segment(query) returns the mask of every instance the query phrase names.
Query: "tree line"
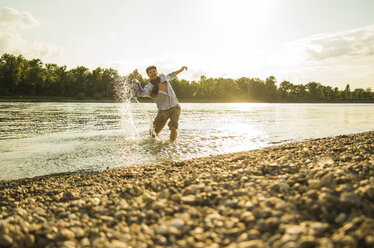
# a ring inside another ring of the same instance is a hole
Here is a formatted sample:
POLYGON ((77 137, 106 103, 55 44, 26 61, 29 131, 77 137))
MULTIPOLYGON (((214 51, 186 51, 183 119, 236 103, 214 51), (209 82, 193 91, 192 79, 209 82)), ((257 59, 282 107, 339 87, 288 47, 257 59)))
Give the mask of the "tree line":
MULTIPOLYGON (((0 59, 0 96, 26 96, 67 97, 80 100, 89 99, 116 99, 118 83, 124 83, 126 76, 121 76, 116 69, 108 68, 97 68, 92 71, 85 67, 81 66, 68 70, 66 66, 59 66, 55 64, 45 64, 39 59, 25 59, 22 55, 16 56, 9 54, 3 54, 0 59)), ((327 102, 374 101, 374 94, 371 88, 351 90, 349 84, 342 90, 316 82, 310 82, 306 84, 294 84, 288 81, 277 82, 275 77, 271 76, 265 79, 243 77, 238 79, 224 78, 208 78, 202 75, 199 80, 189 81, 182 79, 174 79, 170 81, 177 96, 180 100, 202 101, 251 101, 274 102, 327 102)), ((139 75, 139 80, 143 86, 150 81, 139 75)))
POLYGON ((40 59, 35 59, 27 60, 22 55, 16 56, 9 54, 3 54, 0 60, 0 96, 54 96, 73 97, 78 99, 91 98, 101 99, 104 98, 112 98, 114 95, 114 85, 117 79, 120 77, 117 71, 113 69, 104 69, 99 67, 91 71, 87 68, 83 66, 79 66, 70 70, 65 66, 59 66, 55 64, 43 64, 40 59))

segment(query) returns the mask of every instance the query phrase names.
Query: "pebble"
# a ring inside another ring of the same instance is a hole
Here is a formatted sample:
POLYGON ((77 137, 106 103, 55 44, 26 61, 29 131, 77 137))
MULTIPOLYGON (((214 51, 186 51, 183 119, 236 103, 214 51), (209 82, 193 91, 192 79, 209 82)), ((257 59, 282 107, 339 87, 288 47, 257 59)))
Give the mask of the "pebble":
POLYGON ((122 199, 115 204, 117 210, 126 209, 130 208, 129 207, 129 206, 128 202, 124 199, 122 199))
POLYGON ((14 210, 14 214, 16 214, 20 216, 26 216, 27 215, 27 211, 24 209, 17 207, 19 208, 15 208, 14 210))
POLYGON ((359 203, 360 205, 360 197, 356 194, 352 192, 343 192, 340 197, 340 199, 342 203, 352 207, 357 206, 359 203))
POLYGON ((13 242, 13 240, 10 236, 6 234, 2 234, 1 236, 0 234, 0 246, 5 247, 11 246, 13 242))
POLYGON ((169 224, 169 225, 174 227, 178 229, 182 229, 180 228, 184 227, 184 221, 181 219, 173 219, 169 224))
POLYGON ((272 190, 283 191, 288 190, 290 187, 287 183, 277 182, 273 184, 272 189, 272 190))
POLYGON ((155 233, 158 234, 162 234, 162 235, 167 233, 168 229, 167 226, 163 225, 158 226, 155 230, 155 233))
POLYGON ((346 218, 346 214, 344 213, 340 213, 334 220, 335 222, 340 224, 344 222, 346 218))
POLYGON ((74 239, 75 235, 73 232, 67 229, 63 229, 59 231, 57 235, 57 239, 67 240, 72 239, 74 239))
POLYGON ((329 224, 327 223, 315 222, 313 222, 309 224, 310 227, 313 235, 317 236, 321 234, 328 228, 329 228, 329 224))
POLYGON ((374 194, 374 132, 333 137, 275 146, 252 151, 220 155, 177 162, 163 161, 157 164, 109 169, 100 172, 78 173, 4 182, 0 182, 0 247, 162 247, 244 248, 249 247, 318 247, 322 248, 345 247, 374 247, 374 221, 372 217, 374 194))
POLYGON ((196 202, 196 196, 194 195, 186 195, 188 196, 184 196, 180 198, 181 201, 185 203, 192 204, 196 202))

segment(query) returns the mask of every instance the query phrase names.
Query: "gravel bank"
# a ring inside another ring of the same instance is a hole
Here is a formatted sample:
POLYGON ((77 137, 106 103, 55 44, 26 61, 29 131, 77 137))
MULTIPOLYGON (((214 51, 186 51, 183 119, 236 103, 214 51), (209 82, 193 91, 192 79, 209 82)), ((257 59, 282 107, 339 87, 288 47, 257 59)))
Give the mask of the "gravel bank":
POLYGON ((374 131, 358 134, 319 139, 270 147, 258 150, 183 161, 113 169, 91 173, 58 175, 0 183, 0 247, 192 247, 223 247, 234 248, 257 247, 326 247, 374 247, 374 131))

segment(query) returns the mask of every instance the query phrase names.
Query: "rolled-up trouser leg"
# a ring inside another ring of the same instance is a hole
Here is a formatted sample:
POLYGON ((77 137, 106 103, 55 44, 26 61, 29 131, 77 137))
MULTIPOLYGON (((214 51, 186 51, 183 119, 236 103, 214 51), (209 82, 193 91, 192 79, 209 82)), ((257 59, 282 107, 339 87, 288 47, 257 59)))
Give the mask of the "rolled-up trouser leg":
POLYGON ((181 108, 179 104, 178 105, 170 110, 170 120, 168 124, 170 130, 172 128, 178 129, 179 118, 181 113, 181 108))

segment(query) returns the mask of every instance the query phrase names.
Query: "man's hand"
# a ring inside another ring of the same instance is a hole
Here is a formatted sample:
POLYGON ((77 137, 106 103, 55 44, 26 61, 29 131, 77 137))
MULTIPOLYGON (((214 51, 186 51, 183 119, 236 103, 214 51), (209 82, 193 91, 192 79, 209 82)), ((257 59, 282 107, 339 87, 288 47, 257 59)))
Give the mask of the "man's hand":
POLYGON ((135 69, 132 74, 133 79, 137 79, 139 74, 138 70, 136 69, 135 69))

